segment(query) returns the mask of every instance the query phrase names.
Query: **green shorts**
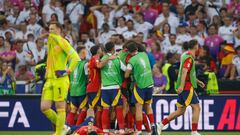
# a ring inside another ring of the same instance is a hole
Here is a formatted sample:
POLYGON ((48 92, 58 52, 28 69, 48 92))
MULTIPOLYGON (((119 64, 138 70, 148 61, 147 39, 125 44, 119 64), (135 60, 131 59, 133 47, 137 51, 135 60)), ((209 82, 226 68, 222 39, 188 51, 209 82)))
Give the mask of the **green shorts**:
POLYGON ((69 85, 69 80, 68 76, 63 76, 65 77, 62 77, 54 79, 47 79, 44 85, 42 95, 42 100, 48 100, 57 102, 61 101, 65 101, 67 97, 68 93, 69 85))

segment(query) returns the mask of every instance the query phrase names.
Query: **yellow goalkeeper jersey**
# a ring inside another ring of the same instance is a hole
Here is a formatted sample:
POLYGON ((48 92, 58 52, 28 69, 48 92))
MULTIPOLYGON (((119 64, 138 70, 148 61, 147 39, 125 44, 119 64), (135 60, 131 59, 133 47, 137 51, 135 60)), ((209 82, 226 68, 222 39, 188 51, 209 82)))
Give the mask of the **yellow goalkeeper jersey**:
POLYGON ((70 72, 74 70, 77 64, 80 59, 77 53, 69 43, 68 41, 59 35, 54 34, 50 33, 52 34, 49 34, 48 41, 47 46, 48 44, 48 53, 46 71, 46 77, 47 79, 51 78, 52 79, 56 79, 55 71, 58 70, 64 70, 69 69, 70 71, 70 72), (68 61, 70 62, 68 65, 68 61), (66 66, 69 65, 69 67, 66 66))

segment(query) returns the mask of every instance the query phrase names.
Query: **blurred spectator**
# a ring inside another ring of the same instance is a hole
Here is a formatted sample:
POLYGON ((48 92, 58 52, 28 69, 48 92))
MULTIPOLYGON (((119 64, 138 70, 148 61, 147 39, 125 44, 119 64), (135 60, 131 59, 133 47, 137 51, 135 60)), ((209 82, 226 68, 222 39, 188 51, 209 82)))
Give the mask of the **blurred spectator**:
POLYGON ((232 61, 233 63, 233 58, 235 50, 234 50, 232 46, 228 45, 227 45, 224 47, 225 55, 222 60, 221 63, 220 76, 223 76, 223 79, 228 79, 228 78, 232 80, 234 78, 231 78, 235 75, 231 75, 234 73, 230 71, 232 71, 234 67, 232 61))
POLYGON ((36 14, 30 14, 29 18, 29 22, 27 26, 27 33, 33 33, 35 37, 41 36, 40 35, 42 28, 39 24, 37 24, 36 14))
POLYGON ((182 4, 178 4, 177 7, 177 16, 179 19, 179 23, 185 23, 187 21, 186 16, 184 10, 184 5, 182 4))
POLYGON ((189 28, 191 39, 193 39, 197 40, 200 46, 203 46, 204 44, 204 39, 198 35, 197 27, 195 25, 191 25, 189 28))
POLYGON ((166 56, 167 62, 163 65, 162 70, 163 74, 167 77, 166 92, 169 94, 176 94, 175 85, 177 79, 177 75, 176 68, 175 69, 174 64, 176 64, 176 58, 174 53, 170 53, 170 51, 166 56))
POLYGON ((184 52, 182 52, 182 47, 180 45, 176 44, 176 35, 175 34, 171 34, 169 37, 169 39, 170 43, 168 47, 167 45, 167 54, 169 52, 175 54, 175 53, 179 55, 180 55, 184 52))
POLYGON ((82 43, 85 47, 87 51, 87 55, 86 58, 88 61, 91 57, 91 55, 90 48, 92 48, 95 44, 94 43, 90 41, 89 36, 89 34, 87 33, 82 33, 81 36, 81 41, 82 43))
POLYGON ((144 21, 144 15, 141 13, 137 13, 136 15, 136 19, 135 19, 136 21, 135 26, 134 26, 137 33, 142 32, 144 34, 144 38, 142 39, 146 40, 148 36, 149 30, 150 30, 154 27, 153 26, 151 23, 144 21))
POLYGON ((102 4, 104 5, 98 6, 94 6, 89 9, 94 13, 94 14, 97 18, 97 22, 98 30, 101 30, 103 26, 104 23, 107 23, 109 26, 111 30, 113 27, 113 23, 114 19, 113 21, 115 15, 115 11, 117 8, 117 6, 102 4))
POLYGON ((99 33, 98 42, 101 44, 105 45, 105 43, 107 43, 112 35, 115 34, 116 34, 116 32, 112 30, 110 30, 109 25, 106 23, 105 23, 102 25, 103 31, 99 33))
POLYGON ((73 0, 67 5, 66 9, 66 13, 69 18, 70 18, 71 24, 72 24, 74 29, 78 31, 79 30, 79 26, 80 26, 79 22, 81 22, 82 17, 84 13, 84 6, 77 0, 73 0))
POLYGON ((23 50, 23 41, 21 40, 17 40, 16 43, 16 62, 15 71, 18 72, 20 64, 21 65, 26 65, 26 62, 27 52, 23 50))
POLYGON ((78 34, 78 33, 74 28, 69 19, 70 18, 65 18, 64 23, 64 34, 66 39, 68 39, 68 40, 72 46, 76 47, 79 35, 78 34))
POLYGON ((141 10, 144 16, 144 20, 147 22, 151 23, 153 25, 158 15, 158 10, 152 8, 153 4, 154 3, 156 3, 152 1, 154 0, 146 0, 141 10))
POLYGON ((123 36, 124 35, 118 34, 116 36, 115 49, 117 51, 124 49, 123 48, 123 47, 125 40, 123 36))
POLYGON ((127 4, 124 4, 122 5, 117 9, 121 8, 119 11, 118 9, 115 15, 115 17, 124 17, 126 21, 131 20, 133 20, 133 14, 131 13, 130 12, 129 8, 127 4))
POLYGON ((4 51, 0 53, 0 59, 5 62, 6 62, 11 65, 11 66, 14 70, 15 64, 16 52, 11 50, 11 46, 7 46, 6 44, 5 49, 4 51))
POLYGON ((167 23, 165 23, 163 24, 161 30, 162 28, 162 33, 165 39, 168 38, 169 38, 169 37, 171 33, 171 26, 167 23))
POLYGON ((54 13, 56 13, 56 0, 50 0, 50 3, 44 5, 43 9, 42 10, 42 17, 44 25, 45 26, 47 26, 47 24, 50 20, 51 19, 51 15, 54 13))
POLYGON ((187 34, 187 29, 186 28, 187 24, 180 24, 178 28, 177 38, 176 39, 176 44, 182 45, 184 43, 182 42, 190 41, 191 37, 189 34, 188 32, 187 34))
POLYGON ((162 51, 161 53, 161 48, 159 43, 157 42, 153 42, 151 45, 151 51, 153 54, 157 64, 159 65, 160 63, 161 65, 164 60, 164 55, 162 51))
POLYGON ((206 3, 206 7, 207 13, 210 18, 214 18, 212 17, 217 16, 219 15, 219 11, 223 4, 222 1, 216 0, 207 0, 206 3))
POLYGON ((240 47, 239 45, 236 49, 237 54, 235 55, 234 55, 232 64, 233 62, 234 66, 234 67, 231 72, 233 72, 231 74, 231 76, 232 74, 231 79, 235 79, 235 78, 239 80, 240 78, 240 47))
POLYGON ((191 0, 191 4, 186 7, 185 10, 185 14, 187 18, 189 17, 190 13, 194 13, 195 14, 199 7, 200 9, 201 7, 201 6, 198 2, 198 0, 191 0))
POLYGON ((0 36, 0 54, 1 54, 7 50, 7 48, 10 48, 10 44, 9 43, 5 41, 4 37, 0 36))
POLYGON ((201 38, 205 40, 206 37, 208 36, 207 31, 207 26, 206 22, 202 21, 198 22, 197 26, 198 34, 201 38))
POLYGON ((18 73, 17 71, 16 74, 16 80, 19 81, 27 81, 28 82, 34 79, 33 73, 27 70, 27 66, 25 65, 19 65, 18 73))
POLYGON ((166 93, 166 88, 167 80, 166 76, 162 74, 162 68, 159 64, 155 64, 153 67, 153 71, 152 69, 153 73, 154 87, 153 95, 154 94, 161 94, 166 93))
POLYGON ((14 5, 12 9, 12 11, 11 15, 10 15, 6 18, 9 23, 14 26, 15 25, 17 25, 24 21, 25 17, 24 19, 24 16, 20 16, 20 10, 18 6, 16 5, 14 5))
POLYGON ((126 24, 126 20, 125 17, 121 16, 123 17, 119 17, 117 20, 117 27, 115 29, 117 34, 122 34, 129 29, 127 28, 126 24))
POLYGON ((205 44, 203 47, 199 49, 199 52, 198 63, 202 64, 206 64, 205 66, 208 68, 204 71, 207 71, 217 73, 217 67, 215 62, 211 56, 210 53, 210 51, 208 47, 209 46, 205 46, 205 44), (206 62, 207 60, 207 64, 206 62))
POLYGON ((215 25, 217 29, 218 31, 218 29, 222 24, 221 18, 217 15, 213 16, 213 18, 211 20, 210 24, 215 25))
POLYGON ((217 58, 219 54, 220 44, 224 41, 222 37, 217 34, 217 27, 213 24, 211 25, 209 25, 208 30, 208 34, 209 36, 205 39, 205 43, 203 43, 207 46, 208 46, 210 53, 210 54, 215 61, 217 61, 217 58))
POLYGON ((28 19, 30 14, 31 0, 24 0, 24 6, 23 10, 19 13, 19 18, 24 22, 26 22, 28 19))
POLYGON ((179 24, 179 18, 176 17, 174 13, 171 13, 169 9, 170 5, 169 1, 165 0, 162 2, 163 8, 162 13, 159 15, 155 21, 155 24, 154 22, 155 29, 160 29, 164 23, 169 23, 171 27, 171 33, 177 34, 176 33, 176 29, 179 24))
POLYGON ((232 26, 232 17, 228 16, 227 16, 223 18, 224 24, 224 25, 220 27, 218 32, 219 34, 227 43, 232 44, 233 44, 233 32, 235 29, 236 28, 232 26))
POLYGON ((37 55, 37 59, 36 63, 37 63, 43 60, 45 57, 47 53, 47 51, 45 47, 44 48, 44 43, 43 39, 37 39, 36 42, 36 49, 34 53, 37 55))
POLYGON ((0 81, 0 95, 10 95, 15 94, 16 87, 15 86, 16 82, 14 72, 10 65, 6 62, 2 62, 1 66, 0 81))
POLYGON ((126 40, 128 40, 132 38, 134 38, 132 37, 137 35, 137 33, 134 29, 134 22, 132 20, 128 20, 127 23, 127 29, 128 27, 127 31, 124 32, 123 35, 126 40))
POLYGON ((233 35, 234 33, 234 46, 236 49, 239 45, 240 47, 240 19, 238 19, 237 24, 237 28, 235 29, 233 35))

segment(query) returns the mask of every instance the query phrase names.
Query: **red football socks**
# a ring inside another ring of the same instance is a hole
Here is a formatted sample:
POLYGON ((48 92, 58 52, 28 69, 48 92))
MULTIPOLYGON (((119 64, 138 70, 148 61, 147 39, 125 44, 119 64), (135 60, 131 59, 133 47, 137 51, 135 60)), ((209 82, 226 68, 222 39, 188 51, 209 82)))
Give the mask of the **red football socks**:
POLYGON ((130 110, 127 114, 127 128, 130 129, 134 129, 134 116, 130 110))
POLYGON ((85 110, 82 110, 78 116, 76 124, 77 126, 81 124, 83 122, 84 122, 85 119, 87 114, 85 110))
POLYGON ((96 118, 96 126, 101 129, 102 129, 102 120, 101 122, 102 118, 102 110, 98 110, 100 111, 97 111, 96 118))
POLYGON ((124 121, 123 112, 123 108, 121 107, 117 107, 116 110, 116 115, 119 128, 120 129, 124 129, 124 121))
POLYGON ((141 121, 136 121, 136 127, 137 131, 142 131, 142 121, 140 120, 141 121))
POLYGON ((71 126, 75 124, 75 120, 74 122, 75 117, 75 113, 69 112, 67 115, 67 116, 66 120, 67 124, 71 125, 71 126))
POLYGON ((163 118, 162 124, 165 125, 169 123, 169 121, 166 117, 164 120, 163 118))
POLYGON ((192 123, 192 131, 197 131, 198 125, 198 123, 192 123))
POLYGON ((149 119, 151 125, 154 125, 154 115, 153 114, 149 114, 147 115, 149 119))
POLYGON ((143 117, 143 123, 145 127, 147 132, 150 132, 151 130, 148 120, 148 118, 146 114, 144 113, 142 113, 143 117))
POLYGON ((110 120, 109 113, 109 109, 104 108, 102 112, 102 126, 103 130, 109 129, 110 127, 110 120))

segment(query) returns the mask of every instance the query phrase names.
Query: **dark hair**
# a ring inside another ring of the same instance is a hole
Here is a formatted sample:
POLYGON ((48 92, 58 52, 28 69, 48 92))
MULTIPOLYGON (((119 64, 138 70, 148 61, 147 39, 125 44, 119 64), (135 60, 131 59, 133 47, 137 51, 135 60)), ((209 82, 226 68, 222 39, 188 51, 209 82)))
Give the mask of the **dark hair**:
POLYGON ((202 48, 204 49, 202 50, 205 50, 207 55, 210 55, 210 51, 208 46, 204 45, 202 48))
POLYGON ((119 20, 121 17, 125 22, 126 20, 127 19, 123 16, 121 16, 120 18, 119 16, 119 20))
POLYGON ((58 22, 54 21, 51 21, 49 25, 49 26, 52 25, 56 25, 56 27, 61 29, 62 30, 63 29, 62 25, 58 22))
POLYGON ((137 44, 138 51, 141 52, 146 52, 146 50, 145 46, 142 45, 144 44, 137 44))
POLYGON ((86 47, 82 45, 78 45, 80 46, 77 46, 76 50, 78 54, 81 50, 86 49, 86 47))
POLYGON ((236 50, 240 50, 240 46, 236 47, 235 51, 236 50))
POLYGON ((58 21, 59 21, 58 16, 56 13, 52 13, 54 14, 51 14, 51 17, 55 16, 57 20, 58 21))
POLYGON ((92 56, 96 55, 98 50, 101 48, 99 45, 96 45, 90 48, 90 53, 91 51, 92 56))
POLYGON ((142 18, 143 20, 144 18, 144 14, 142 12, 138 12, 137 15, 141 16, 142 18))
POLYGON ((164 27, 166 24, 169 28, 169 33, 171 33, 171 27, 169 23, 164 23, 162 26, 162 33, 165 34, 164 27))
POLYGON ((138 50, 137 44, 139 44, 134 41, 129 41, 125 44, 126 46, 126 47, 130 53, 131 53, 138 50))
POLYGON ((125 41, 124 36, 121 34, 116 35, 120 38, 118 39, 121 39, 124 43, 125 41))
POLYGON ((188 50, 189 48, 189 43, 188 42, 184 42, 182 46, 182 47, 184 50, 188 50))
POLYGON ((227 8, 224 7, 220 9, 220 12, 224 11, 227 12, 227 8))
POLYGON ((92 132, 88 133, 88 135, 98 135, 96 131, 90 131, 92 132))
POLYGON ((105 48, 106 52, 111 52, 114 48, 115 47, 114 43, 110 42, 108 42, 105 44, 105 48))
POLYGON ((176 54, 169 52, 168 52, 166 56, 166 59, 169 60, 172 58, 174 58, 172 57, 176 54))
POLYGON ((210 28, 210 27, 214 27, 215 29, 216 30, 217 30, 217 26, 214 24, 210 24, 207 28, 208 31, 210 28))
POLYGON ((133 24, 134 24, 133 20, 130 20, 130 18, 127 22, 127 23, 130 22, 133 24))
POLYGON ((188 49, 193 49, 197 44, 198 46, 198 41, 194 39, 192 40, 190 40, 188 44, 188 49))
POLYGON ((162 4, 165 3, 169 5, 170 4, 169 0, 162 0, 162 4))

